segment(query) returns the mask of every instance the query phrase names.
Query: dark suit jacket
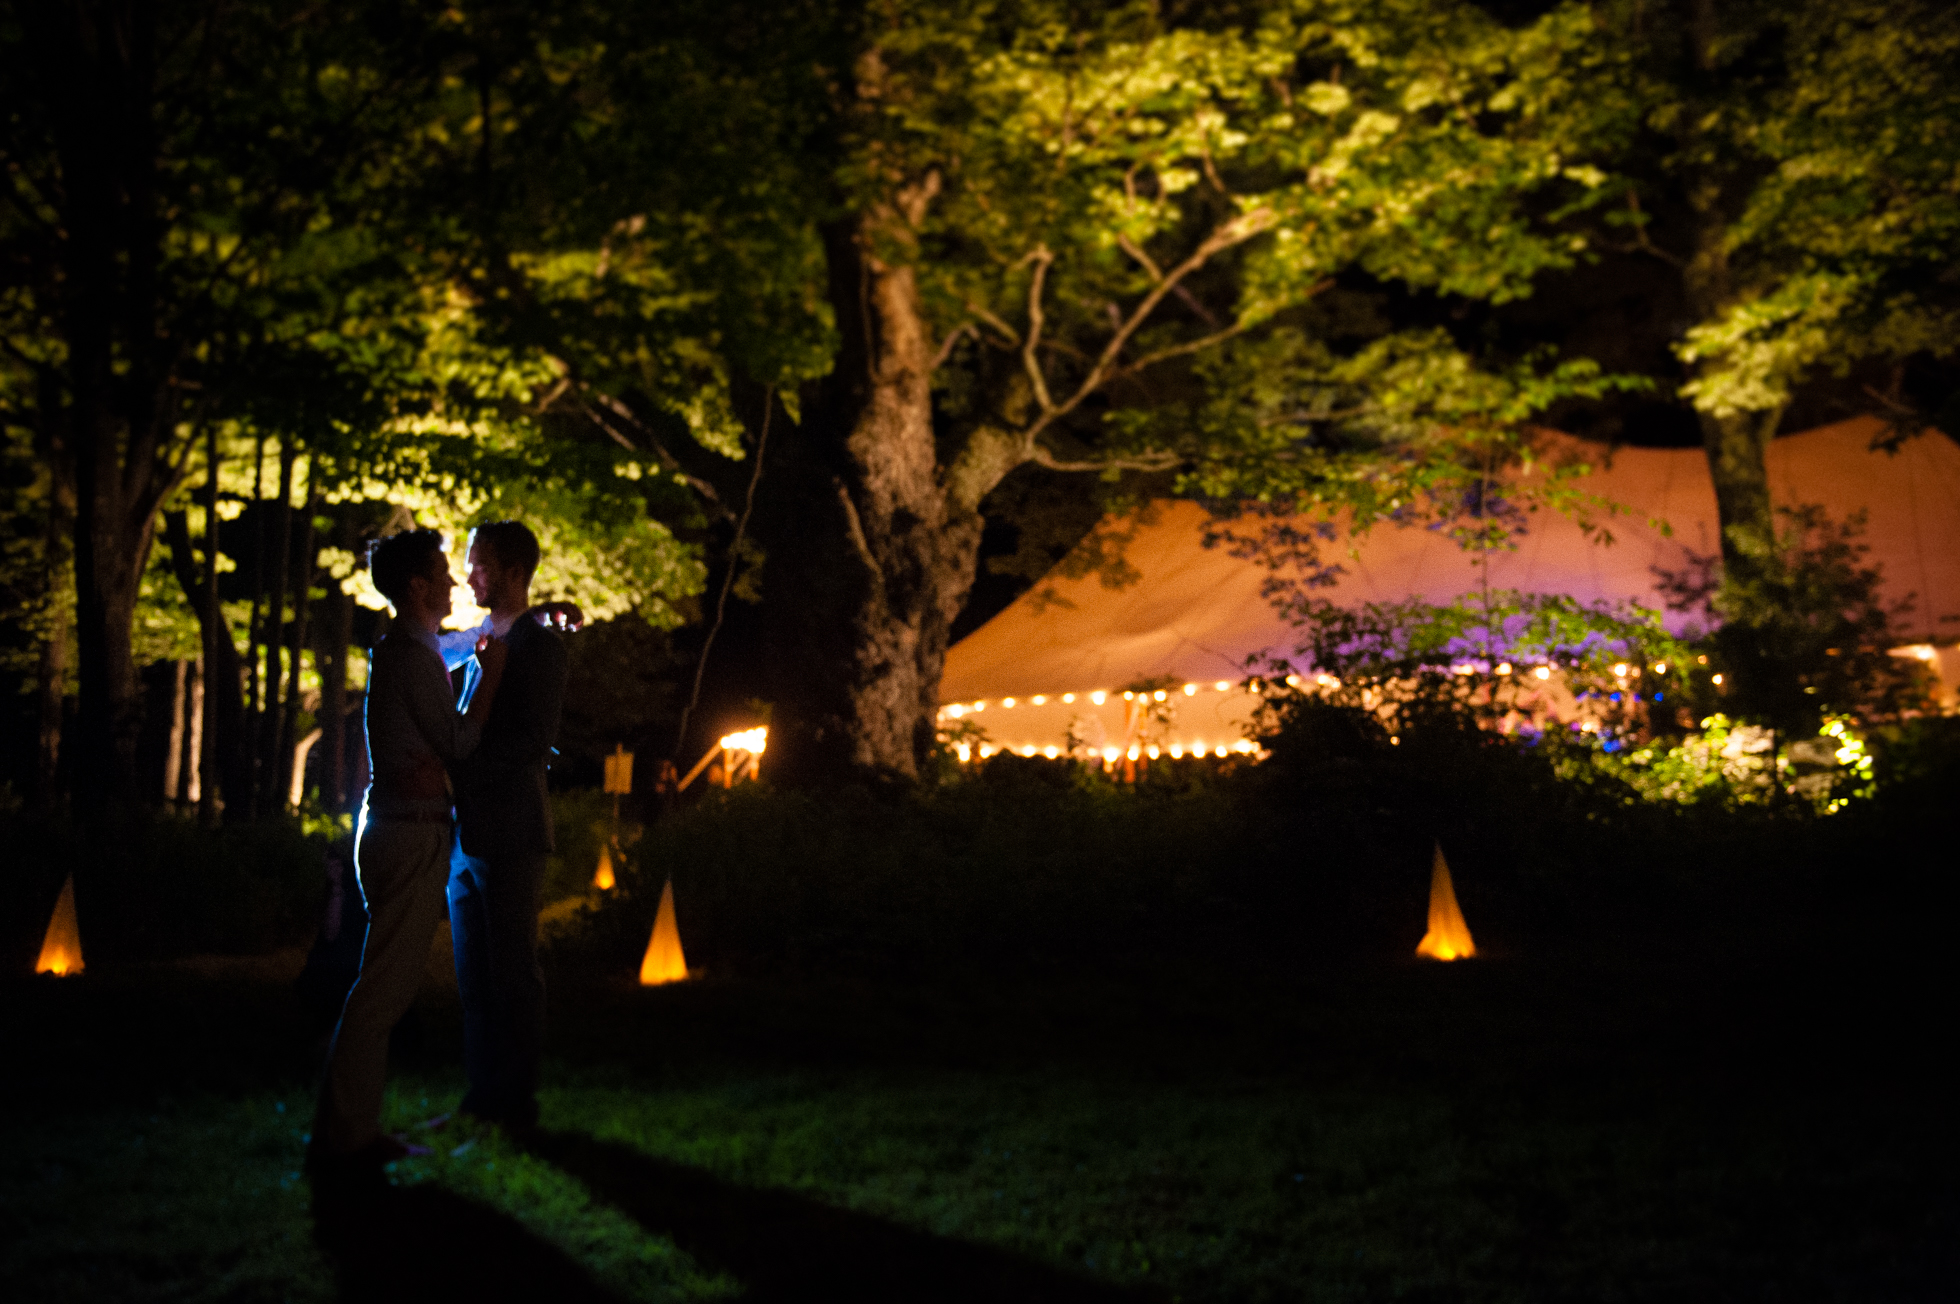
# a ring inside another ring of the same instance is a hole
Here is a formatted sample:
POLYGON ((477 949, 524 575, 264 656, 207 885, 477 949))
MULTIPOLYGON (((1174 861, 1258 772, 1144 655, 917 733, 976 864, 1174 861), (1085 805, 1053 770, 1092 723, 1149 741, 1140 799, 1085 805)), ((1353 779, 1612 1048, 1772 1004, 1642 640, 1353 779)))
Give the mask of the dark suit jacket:
POLYGON ((466 854, 489 860, 503 855, 543 854, 554 849, 554 832, 546 785, 546 768, 559 730, 568 666, 567 652, 561 635, 523 616, 510 630, 506 666, 479 744, 453 771, 460 842, 466 854))

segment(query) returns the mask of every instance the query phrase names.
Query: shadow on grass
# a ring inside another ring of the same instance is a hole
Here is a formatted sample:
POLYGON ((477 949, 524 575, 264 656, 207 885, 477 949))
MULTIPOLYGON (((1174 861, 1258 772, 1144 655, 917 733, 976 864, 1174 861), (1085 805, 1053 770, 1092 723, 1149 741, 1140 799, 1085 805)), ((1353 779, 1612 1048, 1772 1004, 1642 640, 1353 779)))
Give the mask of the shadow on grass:
POLYGON ((1012 1300, 1022 1304, 1056 1301, 1146 1301, 1158 1298, 1082 1278, 999 1250, 940 1238, 789 1193, 733 1186, 699 1170, 654 1159, 626 1147, 573 1134, 545 1132, 527 1142, 530 1152, 570 1173, 656 1235, 668 1237, 704 1264, 742 1280, 747 1302, 844 1298, 858 1303, 931 1300, 948 1303, 1012 1300))
POLYGON ((353 1302, 520 1299, 617 1304, 616 1297, 601 1288, 583 1266, 512 1219, 448 1191, 431 1186, 397 1187, 378 1182, 358 1187, 318 1184, 312 1195, 316 1241, 335 1266, 341 1299, 353 1302))

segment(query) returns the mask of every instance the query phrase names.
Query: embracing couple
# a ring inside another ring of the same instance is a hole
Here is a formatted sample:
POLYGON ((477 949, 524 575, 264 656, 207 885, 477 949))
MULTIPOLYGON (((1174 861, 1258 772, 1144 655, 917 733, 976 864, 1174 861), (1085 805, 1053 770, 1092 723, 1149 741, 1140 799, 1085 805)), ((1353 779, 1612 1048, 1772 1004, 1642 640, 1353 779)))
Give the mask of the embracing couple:
POLYGON ((372 651, 365 711, 371 778, 360 821, 355 864, 370 918, 358 977, 347 997, 330 1049, 310 1154, 315 1166, 344 1170, 373 1169, 412 1150, 380 1128, 388 1036, 415 998, 438 924, 448 915, 465 1024, 466 1113, 516 1130, 534 1125, 544 1022, 544 980, 537 956, 539 895, 553 834, 545 770, 559 726, 567 672, 567 649, 552 623, 578 624, 577 608, 561 604, 532 608, 527 595, 541 553, 534 534, 517 521, 478 526, 468 550, 469 584, 490 617, 473 630, 442 631, 451 609, 451 577, 443 537, 434 530, 411 530, 382 538, 368 552, 372 580, 396 613, 388 634, 372 651), (468 667, 461 699, 452 690, 450 669, 468 667))

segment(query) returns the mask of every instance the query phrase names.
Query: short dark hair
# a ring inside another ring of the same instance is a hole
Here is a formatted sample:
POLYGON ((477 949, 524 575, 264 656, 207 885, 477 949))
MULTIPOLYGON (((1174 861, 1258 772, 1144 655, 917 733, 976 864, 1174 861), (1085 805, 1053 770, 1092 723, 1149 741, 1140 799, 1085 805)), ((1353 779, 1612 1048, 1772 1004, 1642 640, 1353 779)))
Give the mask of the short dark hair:
POLYGON ((473 530, 473 539, 488 546, 502 566, 520 571, 527 584, 535 574, 541 555, 540 545, 534 533, 522 523, 514 520, 504 520, 480 525, 473 530))
POLYGON ((443 535, 434 529, 413 529, 386 536, 373 542, 368 549, 368 564, 375 587, 398 609, 404 604, 410 579, 426 572, 429 556, 443 552, 445 547, 443 535))

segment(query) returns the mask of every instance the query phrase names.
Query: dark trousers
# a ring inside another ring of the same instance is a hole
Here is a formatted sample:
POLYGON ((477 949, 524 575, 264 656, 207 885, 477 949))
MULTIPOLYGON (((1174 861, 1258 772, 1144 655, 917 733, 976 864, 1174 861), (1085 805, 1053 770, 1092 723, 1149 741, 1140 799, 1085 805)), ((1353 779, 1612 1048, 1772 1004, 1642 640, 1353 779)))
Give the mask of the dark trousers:
POLYGON ((535 1122, 545 1009, 544 979, 538 956, 538 913, 545 858, 541 852, 480 859, 463 852, 459 840, 453 852, 447 891, 459 990, 464 1012, 465 1064, 469 1088, 461 1107, 480 1116, 524 1127, 535 1122))

